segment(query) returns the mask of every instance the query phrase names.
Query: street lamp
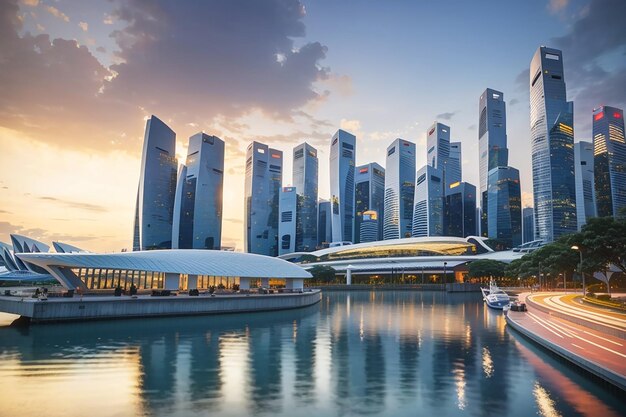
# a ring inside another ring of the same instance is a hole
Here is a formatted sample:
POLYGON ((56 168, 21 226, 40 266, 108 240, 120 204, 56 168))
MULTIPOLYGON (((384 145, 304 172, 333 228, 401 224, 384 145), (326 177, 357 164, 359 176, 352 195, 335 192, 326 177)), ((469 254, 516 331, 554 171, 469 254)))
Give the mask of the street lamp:
POLYGON ((443 287, 445 290, 445 287, 447 275, 446 266, 447 268, 447 262, 445 262, 443 263, 444 267, 443 283, 443 287))
POLYGON ((584 298, 586 294, 585 281, 585 276, 582 270, 583 256, 582 251, 580 247, 576 245, 572 245, 571 249, 579 252, 580 257, 579 268, 579 272, 582 276, 582 286, 583 296, 584 298))

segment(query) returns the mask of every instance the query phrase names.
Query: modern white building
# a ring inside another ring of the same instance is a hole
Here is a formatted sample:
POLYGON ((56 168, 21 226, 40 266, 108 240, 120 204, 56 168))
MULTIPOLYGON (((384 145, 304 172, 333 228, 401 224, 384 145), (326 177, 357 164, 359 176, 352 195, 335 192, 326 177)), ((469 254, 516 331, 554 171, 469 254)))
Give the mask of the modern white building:
POLYGON ((442 170, 434 167, 430 165, 426 165, 419 170, 416 175, 415 195, 412 228, 412 237, 437 236, 443 236, 444 232, 444 182, 442 170))
POLYGON ((585 141, 581 141, 574 144, 575 173, 576 189, 576 202, 578 229, 580 231, 589 218, 596 217, 596 203, 594 183, 594 148, 593 143, 585 141))
POLYGON ((330 166, 331 219, 332 239, 333 242, 353 242, 354 236, 354 216, 356 137, 348 132, 340 129, 335 133, 331 139, 331 143, 329 160, 330 166))
POLYGON ((280 215, 278 228, 279 238, 279 255, 294 252, 296 251, 296 240, 298 216, 300 215, 298 208, 298 202, 299 198, 296 187, 283 187, 280 194, 279 203, 279 209, 280 215))

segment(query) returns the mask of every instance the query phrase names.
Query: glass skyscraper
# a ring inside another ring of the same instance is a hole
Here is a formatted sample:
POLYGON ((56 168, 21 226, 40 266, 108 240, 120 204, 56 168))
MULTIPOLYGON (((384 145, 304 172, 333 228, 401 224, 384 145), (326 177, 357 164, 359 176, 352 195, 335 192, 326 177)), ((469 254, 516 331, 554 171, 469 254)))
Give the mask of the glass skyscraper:
POLYGON ((362 213, 362 220, 359 226, 360 232, 360 242, 364 243, 368 242, 372 242, 380 240, 378 237, 379 235, 379 226, 378 215, 375 210, 368 210, 362 213))
POLYGON ((447 172, 446 181, 449 189, 449 185, 462 181, 462 146, 461 142, 450 142, 450 150, 448 162, 447 167, 447 172))
POLYGON ((522 209, 523 223, 523 243, 531 242, 531 241, 535 240, 534 237, 535 230, 534 223, 534 209, 531 207, 526 207, 522 209))
POLYGON ((488 209, 490 213, 488 220, 489 238, 497 240, 498 242, 497 246, 501 248, 511 248, 521 245, 522 241, 521 193, 519 177, 519 171, 511 167, 496 167, 489 172, 488 181, 488 209), (494 217, 493 213, 498 213, 494 217))
POLYGON ((416 175, 415 197, 414 212, 412 224, 412 237, 437 236, 443 236, 444 232, 444 199, 443 188, 444 182, 441 168, 440 170, 430 165, 426 165, 419 170, 416 175))
POLYGON ((427 165, 442 170, 442 176, 446 176, 446 167, 450 154, 450 127, 436 121, 428 130, 427 137, 427 165))
POLYGON ((506 106, 502 92, 487 88, 481 95, 479 101, 479 197, 481 208, 481 236, 488 236, 488 195, 487 191, 488 174, 490 170, 499 166, 508 166, 508 155, 506 125, 506 106))
POLYGON ((355 184, 355 162, 356 140, 355 136, 345 131, 340 129, 332 136, 329 161, 330 165, 331 220, 332 236, 332 242, 353 242, 354 236, 354 206, 355 184))
POLYGON ((446 190, 444 216, 444 235, 449 236, 464 237, 476 235, 476 187, 470 183, 457 181, 451 184, 446 190))
POLYGON ((361 224, 363 220, 364 213, 368 211, 376 211, 376 225, 378 228, 375 238, 367 241, 373 241, 382 240, 382 222, 378 222, 378 213, 384 213, 385 168, 376 163, 369 164, 360 166, 356 168, 355 181, 355 236, 354 243, 358 243, 363 242, 361 235, 361 224))
POLYGON ((331 226, 331 208, 330 201, 326 200, 319 200, 318 205, 318 221, 317 225, 318 235, 318 247, 328 246, 331 242, 332 231, 331 226))
POLYGON ((387 149, 385 180, 383 227, 383 240, 411 237, 412 233, 412 222, 414 203, 415 188, 416 144, 399 138, 392 142, 387 149))
POLYGON ((133 250, 168 249, 172 247, 172 223, 178 164, 175 154, 176 133, 154 115, 147 120, 144 139, 139 184, 136 205, 134 225, 133 250))
POLYGON ((280 193, 280 197, 279 208, 280 212, 279 229, 279 255, 281 255, 296 252, 296 231, 297 219, 299 216, 299 208, 298 200, 299 200, 296 187, 283 187, 280 193))
POLYGON ((199 133, 190 137, 187 156, 185 165, 181 165, 175 199, 173 222, 172 247, 176 249, 221 249, 221 241, 223 198, 224 142, 216 136, 211 136, 204 133, 199 133))
POLYGON ((622 212, 626 206, 626 148, 624 127, 623 110, 615 107, 603 106, 593 111, 593 136, 595 187, 597 210, 597 215, 601 217, 610 216, 623 218, 626 214, 622 212))
POLYGON ((581 141, 574 144, 575 170, 576 196, 577 219, 579 231, 584 226, 589 218, 596 217, 596 205, 594 187, 594 162, 593 145, 591 142, 581 141))
POLYGON ((266 145, 255 141, 248 146, 246 154, 245 183, 244 248, 246 252, 271 256, 278 256, 279 197, 282 186, 282 174, 283 156, 281 151, 270 148, 266 145))
POLYGON ((577 231, 575 180, 574 175, 574 153, 573 102, 567 102, 563 68, 562 51, 542 46, 536 52, 531 62, 530 69, 530 119, 532 150, 533 188, 536 237, 546 242, 551 242, 560 236, 577 231))
POLYGON ((317 150, 306 142, 294 147, 293 154, 293 182, 300 201, 300 207, 299 216, 297 220, 297 229, 295 245, 295 250, 299 252, 304 251, 311 251, 315 249, 317 245, 317 211, 318 189, 318 163, 317 150))

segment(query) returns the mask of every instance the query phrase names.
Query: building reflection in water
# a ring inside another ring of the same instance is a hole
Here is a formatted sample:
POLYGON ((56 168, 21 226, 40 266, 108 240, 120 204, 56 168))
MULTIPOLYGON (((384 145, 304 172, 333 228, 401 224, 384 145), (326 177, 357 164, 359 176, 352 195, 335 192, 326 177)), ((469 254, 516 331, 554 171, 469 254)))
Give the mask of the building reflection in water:
POLYGON ((305 309, 271 313, 37 326, 26 328, 0 328, 0 416, 39 414, 38 403, 45 403, 51 416, 156 415, 160 416, 215 415, 317 416, 322 415, 460 415, 468 412, 486 416, 569 415, 620 415, 621 398, 528 344, 506 329, 502 315, 486 309, 477 294, 460 294, 382 291, 378 292, 327 292, 320 304, 305 309))

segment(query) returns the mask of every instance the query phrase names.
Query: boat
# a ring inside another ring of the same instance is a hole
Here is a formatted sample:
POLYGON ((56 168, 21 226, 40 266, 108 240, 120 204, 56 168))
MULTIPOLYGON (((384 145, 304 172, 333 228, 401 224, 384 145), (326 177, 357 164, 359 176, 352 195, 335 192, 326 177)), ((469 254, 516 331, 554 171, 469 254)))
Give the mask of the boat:
POLYGON ((510 300, 508 295, 496 285, 495 281, 491 280, 490 282, 489 289, 481 288, 484 300, 488 307, 495 309, 502 310, 506 306, 510 306, 510 300))

